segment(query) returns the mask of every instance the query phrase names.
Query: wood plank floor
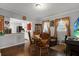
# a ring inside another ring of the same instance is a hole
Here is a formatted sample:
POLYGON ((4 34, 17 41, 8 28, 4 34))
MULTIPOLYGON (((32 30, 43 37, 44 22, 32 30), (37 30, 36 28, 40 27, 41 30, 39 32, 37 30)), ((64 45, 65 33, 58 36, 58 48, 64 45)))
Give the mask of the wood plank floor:
MULTIPOLYGON (((39 50, 38 48, 34 48, 33 46, 30 48, 32 52, 29 51, 29 43, 25 44, 22 44, 20 45, 7 48, 1 50, 2 56, 40 56, 40 51, 39 50)), ((59 53, 50 49, 49 48, 49 52, 48 50, 49 54, 45 53, 46 52, 46 49, 42 50, 42 52, 45 52, 41 54, 43 56, 65 56, 65 54, 61 53, 59 53)))

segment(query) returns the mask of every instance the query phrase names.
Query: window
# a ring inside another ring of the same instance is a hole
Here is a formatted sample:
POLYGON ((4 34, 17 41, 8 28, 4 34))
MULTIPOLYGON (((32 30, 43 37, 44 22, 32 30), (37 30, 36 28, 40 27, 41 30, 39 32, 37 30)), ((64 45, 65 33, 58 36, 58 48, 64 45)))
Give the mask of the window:
POLYGON ((65 23, 66 22, 62 21, 62 19, 58 22, 58 26, 57 31, 66 31, 67 29, 65 25, 65 23))

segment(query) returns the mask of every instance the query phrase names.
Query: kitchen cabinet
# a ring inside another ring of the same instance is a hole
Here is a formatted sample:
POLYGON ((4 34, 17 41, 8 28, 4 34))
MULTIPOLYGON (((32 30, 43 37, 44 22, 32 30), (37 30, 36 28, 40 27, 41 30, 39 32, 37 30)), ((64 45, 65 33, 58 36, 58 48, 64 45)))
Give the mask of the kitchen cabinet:
POLYGON ((35 32, 40 33, 42 32, 42 24, 35 24, 35 32))

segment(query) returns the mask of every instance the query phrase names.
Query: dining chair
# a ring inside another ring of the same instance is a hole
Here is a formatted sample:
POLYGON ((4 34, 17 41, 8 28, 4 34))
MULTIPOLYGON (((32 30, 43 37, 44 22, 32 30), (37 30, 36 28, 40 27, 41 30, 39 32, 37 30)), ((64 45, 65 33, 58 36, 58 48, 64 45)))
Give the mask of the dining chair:
POLYGON ((32 55, 32 54, 34 50, 36 45, 34 40, 35 39, 31 37, 31 33, 29 32, 28 32, 29 40, 30 41, 29 50, 30 55, 32 55))
POLYGON ((40 57, 44 51, 46 50, 47 54, 48 56, 49 52, 48 53, 49 45, 49 34, 45 33, 41 33, 43 34, 40 34, 40 38, 39 39, 36 43, 36 44, 39 48, 40 52, 40 57), (45 50, 43 50, 44 48, 45 50))

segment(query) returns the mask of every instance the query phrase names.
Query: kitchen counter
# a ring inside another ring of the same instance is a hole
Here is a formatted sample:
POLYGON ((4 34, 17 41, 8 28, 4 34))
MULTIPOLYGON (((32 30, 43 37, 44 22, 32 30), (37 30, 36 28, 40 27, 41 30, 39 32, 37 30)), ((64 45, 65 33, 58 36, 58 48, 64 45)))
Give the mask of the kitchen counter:
POLYGON ((11 34, 6 34, 2 36, 0 36, 0 49, 2 49, 13 46, 17 45, 22 44, 25 42, 24 35, 24 33, 15 33, 11 34))

